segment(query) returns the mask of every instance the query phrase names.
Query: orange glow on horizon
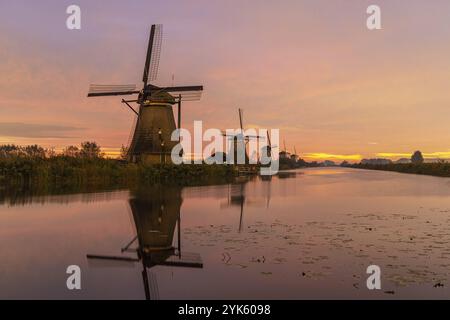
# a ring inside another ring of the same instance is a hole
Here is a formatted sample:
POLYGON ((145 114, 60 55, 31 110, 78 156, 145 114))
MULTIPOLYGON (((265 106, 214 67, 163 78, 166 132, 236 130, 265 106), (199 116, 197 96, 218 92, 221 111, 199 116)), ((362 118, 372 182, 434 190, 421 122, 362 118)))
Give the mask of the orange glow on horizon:
POLYGON ((318 160, 340 160, 345 161, 343 160, 352 161, 357 161, 362 159, 362 156, 358 154, 348 155, 331 154, 327 153, 306 153, 304 157, 307 159, 318 160))
POLYGON ((385 0, 381 0, 389 28, 369 32, 365 26, 363 6, 357 1, 346 3, 344 15, 339 1, 287 1, 282 7, 276 2, 262 2, 256 7, 246 2, 237 2, 231 6, 226 2, 200 0, 187 5, 194 18, 186 24, 186 6, 174 6, 166 1, 143 2, 137 9, 119 0, 106 11, 94 1, 84 1, 83 10, 91 17, 101 17, 101 23, 93 23, 79 32, 68 31, 60 20, 63 15, 51 1, 45 0, 39 6, 46 19, 32 7, 13 2, 0 12, 2 26, 0 33, 0 72, 8 76, 0 77, 0 144, 35 145, 55 149, 58 154, 67 146, 78 145, 82 141, 96 141, 107 158, 119 157, 121 145, 127 145, 134 128, 135 115, 122 104, 119 97, 87 98, 89 84, 141 83, 150 23, 163 22, 166 31, 158 76, 154 84, 161 86, 200 84, 206 87, 201 100, 184 104, 182 126, 192 132, 193 122, 201 119, 204 128, 235 128, 239 126, 238 108, 244 108, 244 128, 280 129, 280 150, 284 140, 289 153, 297 149, 300 157, 308 161, 334 160, 355 162, 365 158, 410 158, 414 150, 426 150, 424 158, 450 158, 450 131, 448 126, 450 98, 450 44, 442 39, 449 39, 448 16, 450 2, 441 1, 431 6, 422 1, 409 6, 406 15, 404 6, 385 0), (270 19, 272 28, 265 28, 270 19))
MULTIPOLYGON (((435 158, 442 159, 449 159, 450 157, 450 151, 446 151, 442 152, 432 152, 430 153, 422 152, 423 157, 426 159, 437 159, 435 158)), ((413 153, 377 153, 376 155, 377 157, 388 158, 411 158, 411 157, 413 153)))

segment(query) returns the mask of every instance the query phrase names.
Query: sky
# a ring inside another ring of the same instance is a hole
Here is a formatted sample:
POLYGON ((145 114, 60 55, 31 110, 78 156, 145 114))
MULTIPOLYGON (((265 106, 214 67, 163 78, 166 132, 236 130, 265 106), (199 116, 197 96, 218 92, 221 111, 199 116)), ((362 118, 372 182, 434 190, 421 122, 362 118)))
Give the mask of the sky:
POLYGON ((58 149, 87 140, 97 141, 107 153, 113 154, 128 142, 135 115, 120 103, 120 97, 86 98, 90 83, 122 84, 136 83, 140 88, 150 25, 156 23, 164 24, 164 37, 157 85, 204 85, 205 90, 201 101, 184 103, 183 126, 191 130, 194 120, 202 120, 204 128, 238 128, 238 108, 244 108, 244 127, 280 128, 281 148, 284 140, 289 152, 294 150, 307 160, 323 159, 356 161, 362 158, 387 157, 394 159, 408 157, 416 150, 421 150, 427 158, 450 158, 450 2, 446 0, 423 1, 379 0, 283 0, 260 1, 254 0, 74 1, 40 1, 0 0, 0 144, 37 144, 58 149), (368 30, 366 26, 367 8, 371 3, 381 7, 382 30, 368 30), (66 25, 66 9, 71 3, 81 7, 81 30, 67 30, 66 25))

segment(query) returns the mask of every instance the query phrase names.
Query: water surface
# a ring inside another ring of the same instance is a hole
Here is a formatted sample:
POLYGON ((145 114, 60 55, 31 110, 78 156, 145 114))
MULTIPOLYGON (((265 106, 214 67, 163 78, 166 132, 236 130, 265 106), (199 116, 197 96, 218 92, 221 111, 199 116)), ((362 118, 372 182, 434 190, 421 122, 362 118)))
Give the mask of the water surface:
POLYGON ((388 172, 335 168, 317 168, 284 173, 270 179, 239 179, 234 184, 194 187, 164 187, 156 186, 109 192, 67 195, 29 196, 6 198, 0 206, 0 298, 82 299, 228 299, 371 298, 375 299, 422 298, 450 298, 450 179, 388 172), (372 264, 380 265, 382 272, 382 291, 369 291, 366 287, 366 267, 372 264), (70 292, 66 286, 66 267, 77 264, 82 270, 82 290, 70 292), (109 257, 115 259, 89 259, 87 255, 109 257))

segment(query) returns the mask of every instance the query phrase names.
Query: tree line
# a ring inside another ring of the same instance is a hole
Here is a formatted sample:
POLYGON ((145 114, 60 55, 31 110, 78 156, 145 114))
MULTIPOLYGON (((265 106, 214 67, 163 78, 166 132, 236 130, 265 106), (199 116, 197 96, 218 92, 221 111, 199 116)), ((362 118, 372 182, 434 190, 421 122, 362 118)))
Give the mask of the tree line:
POLYGON ((68 157, 92 159, 104 157, 104 153, 102 153, 99 145, 95 142, 89 141, 81 142, 80 147, 72 145, 64 148, 60 154, 57 153, 54 148, 47 148, 37 145, 20 146, 13 144, 0 145, 0 158, 16 158, 14 157, 23 158, 36 158, 40 159, 51 158, 59 156, 68 157))

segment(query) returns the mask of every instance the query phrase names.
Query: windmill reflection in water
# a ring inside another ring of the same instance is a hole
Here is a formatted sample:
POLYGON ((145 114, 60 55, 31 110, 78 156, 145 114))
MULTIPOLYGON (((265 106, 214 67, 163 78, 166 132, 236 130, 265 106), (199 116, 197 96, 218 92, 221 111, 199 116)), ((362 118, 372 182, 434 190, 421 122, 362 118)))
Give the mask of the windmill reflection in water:
POLYGON ((219 205, 221 209, 225 209, 231 207, 239 207, 240 209, 238 232, 242 232, 244 224, 244 207, 247 206, 260 207, 264 207, 268 209, 270 205, 271 193, 271 188, 272 176, 260 176, 256 178, 263 182, 264 188, 262 192, 262 195, 264 199, 264 204, 261 198, 257 197, 253 197, 247 194, 247 183, 256 177, 241 176, 236 179, 235 183, 228 185, 227 196, 227 200, 219 205))
POLYGON ((115 256, 108 255, 88 254, 87 257, 89 260, 96 259, 106 260, 119 262, 123 261, 135 263, 142 262, 142 275, 146 299, 159 299, 159 293, 156 278, 154 274, 147 270, 157 266, 165 266, 195 268, 203 268, 203 263, 199 254, 193 253, 182 252, 181 247, 181 217, 180 210, 182 202, 181 191, 181 187, 157 186, 151 186, 133 191, 129 203, 136 230, 136 236, 127 244, 121 249, 121 255, 115 256), (175 231, 177 231, 177 247, 173 244, 175 231))

